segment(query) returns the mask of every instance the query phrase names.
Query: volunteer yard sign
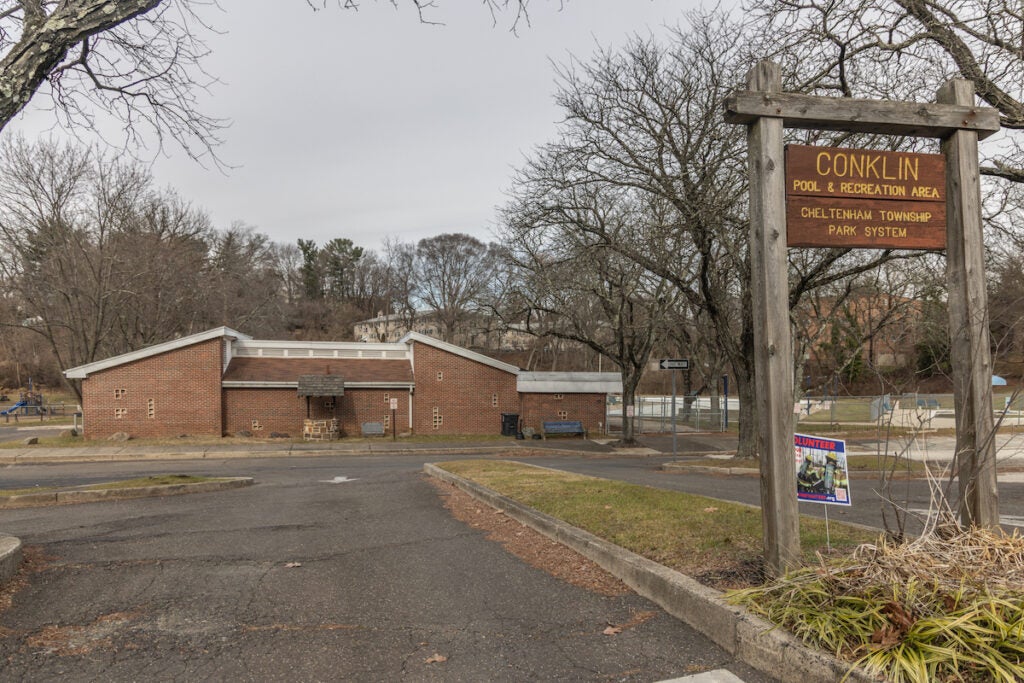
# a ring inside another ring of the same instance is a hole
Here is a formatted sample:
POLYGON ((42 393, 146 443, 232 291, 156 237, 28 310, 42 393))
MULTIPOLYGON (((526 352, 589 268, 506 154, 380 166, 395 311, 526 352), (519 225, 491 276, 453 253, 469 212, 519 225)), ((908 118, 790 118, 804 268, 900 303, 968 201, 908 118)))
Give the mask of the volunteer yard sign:
POLYGON ((845 446, 845 441, 795 433, 794 438, 797 478, 797 499, 802 501, 850 506, 849 474, 845 446))

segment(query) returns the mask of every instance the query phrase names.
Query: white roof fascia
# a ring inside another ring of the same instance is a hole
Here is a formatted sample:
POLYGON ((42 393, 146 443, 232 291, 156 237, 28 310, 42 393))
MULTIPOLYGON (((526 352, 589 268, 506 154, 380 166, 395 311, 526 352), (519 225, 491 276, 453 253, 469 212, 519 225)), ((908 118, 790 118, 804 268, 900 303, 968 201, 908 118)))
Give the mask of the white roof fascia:
POLYGON ((306 341, 256 340, 249 338, 235 343, 236 348, 255 349, 263 348, 308 350, 313 349, 336 350, 352 350, 373 352, 390 351, 399 351, 408 353, 408 346, 400 343, 352 342, 306 341))
MULTIPOLYGON (((298 381, 287 381, 283 382, 252 380, 228 380, 222 382, 222 388, 266 388, 273 389, 278 388, 297 389, 298 381)), ((353 382, 345 381, 345 389, 386 389, 395 388, 406 389, 414 386, 414 382, 401 381, 388 382, 384 381, 364 382, 353 382)))
POLYGON ((519 375, 521 371, 518 367, 489 357, 479 353, 415 332, 408 332, 399 342, 407 345, 410 342, 420 342, 448 352, 509 373, 515 375, 519 375))
POLYGON ((622 393, 622 382, 620 373, 574 372, 521 372, 517 379, 517 391, 521 393, 561 393, 565 394, 582 393, 622 393))
POLYGON ((71 368, 63 372, 68 379, 86 379, 90 374, 182 348, 209 340, 224 337, 234 340, 250 340, 249 336, 227 327, 222 326, 213 329, 161 343, 91 363, 71 368))
POLYGON ((274 388, 297 389, 298 385, 298 381, 284 382, 262 381, 245 381, 238 380, 234 381, 222 381, 222 388, 274 388))

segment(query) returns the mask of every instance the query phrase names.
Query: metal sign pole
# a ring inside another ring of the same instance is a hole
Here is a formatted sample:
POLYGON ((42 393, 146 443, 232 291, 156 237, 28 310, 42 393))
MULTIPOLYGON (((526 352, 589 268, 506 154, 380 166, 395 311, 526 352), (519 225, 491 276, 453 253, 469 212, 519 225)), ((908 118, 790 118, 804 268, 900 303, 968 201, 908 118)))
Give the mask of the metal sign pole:
POLYGON ((724 402, 723 414, 724 422, 724 429, 728 431, 729 423, 729 388, 728 375, 722 375, 724 402))
POLYGON ((677 372, 672 371, 672 394, 671 407, 673 456, 673 457, 677 457, 677 446, 676 423, 677 412, 676 405, 676 378, 677 372))

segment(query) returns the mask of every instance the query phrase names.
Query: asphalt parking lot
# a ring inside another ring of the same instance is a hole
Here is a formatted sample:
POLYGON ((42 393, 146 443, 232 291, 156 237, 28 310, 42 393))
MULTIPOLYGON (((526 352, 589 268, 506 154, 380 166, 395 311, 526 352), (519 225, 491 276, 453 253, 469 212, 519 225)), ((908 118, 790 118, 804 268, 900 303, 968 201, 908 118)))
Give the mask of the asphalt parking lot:
POLYGON ((728 668, 750 683, 766 680, 639 596, 605 597, 571 586, 527 565, 448 514, 438 494, 419 472, 425 457, 379 456, 14 466, 3 469, 5 480, 115 478, 165 471, 220 475, 245 473, 258 479, 256 486, 229 492, 0 512, 0 528, 39 550, 46 559, 0 616, 0 654, 7 680, 467 680, 662 680, 710 669, 728 668), (609 624, 637 623, 612 636, 603 634, 609 624))

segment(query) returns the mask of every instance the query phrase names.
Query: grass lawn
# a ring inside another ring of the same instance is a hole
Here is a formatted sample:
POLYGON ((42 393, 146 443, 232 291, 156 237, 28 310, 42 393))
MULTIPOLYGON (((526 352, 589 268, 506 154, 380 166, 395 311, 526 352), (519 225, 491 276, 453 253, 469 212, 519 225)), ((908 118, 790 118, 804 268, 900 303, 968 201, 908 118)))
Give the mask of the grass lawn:
MULTIPOLYGON (((761 514, 759 510, 741 504, 621 482, 549 470, 511 461, 462 460, 440 463, 439 467, 488 487, 540 511, 563 520, 631 551, 701 580, 710 575, 728 574, 742 567, 759 566, 763 550, 761 514)), ((809 564, 816 561, 815 551, 827 552, 825 523, 817 518, 801 516, 801 541, 805 559, 809 564)), ((837 552, 845 552, 862 543, 876 540, 878 534, 834 521, 830 527, 832 548, 837 552)), ((746 585, 754 576, 744 579, 727 585, 746 585)))

